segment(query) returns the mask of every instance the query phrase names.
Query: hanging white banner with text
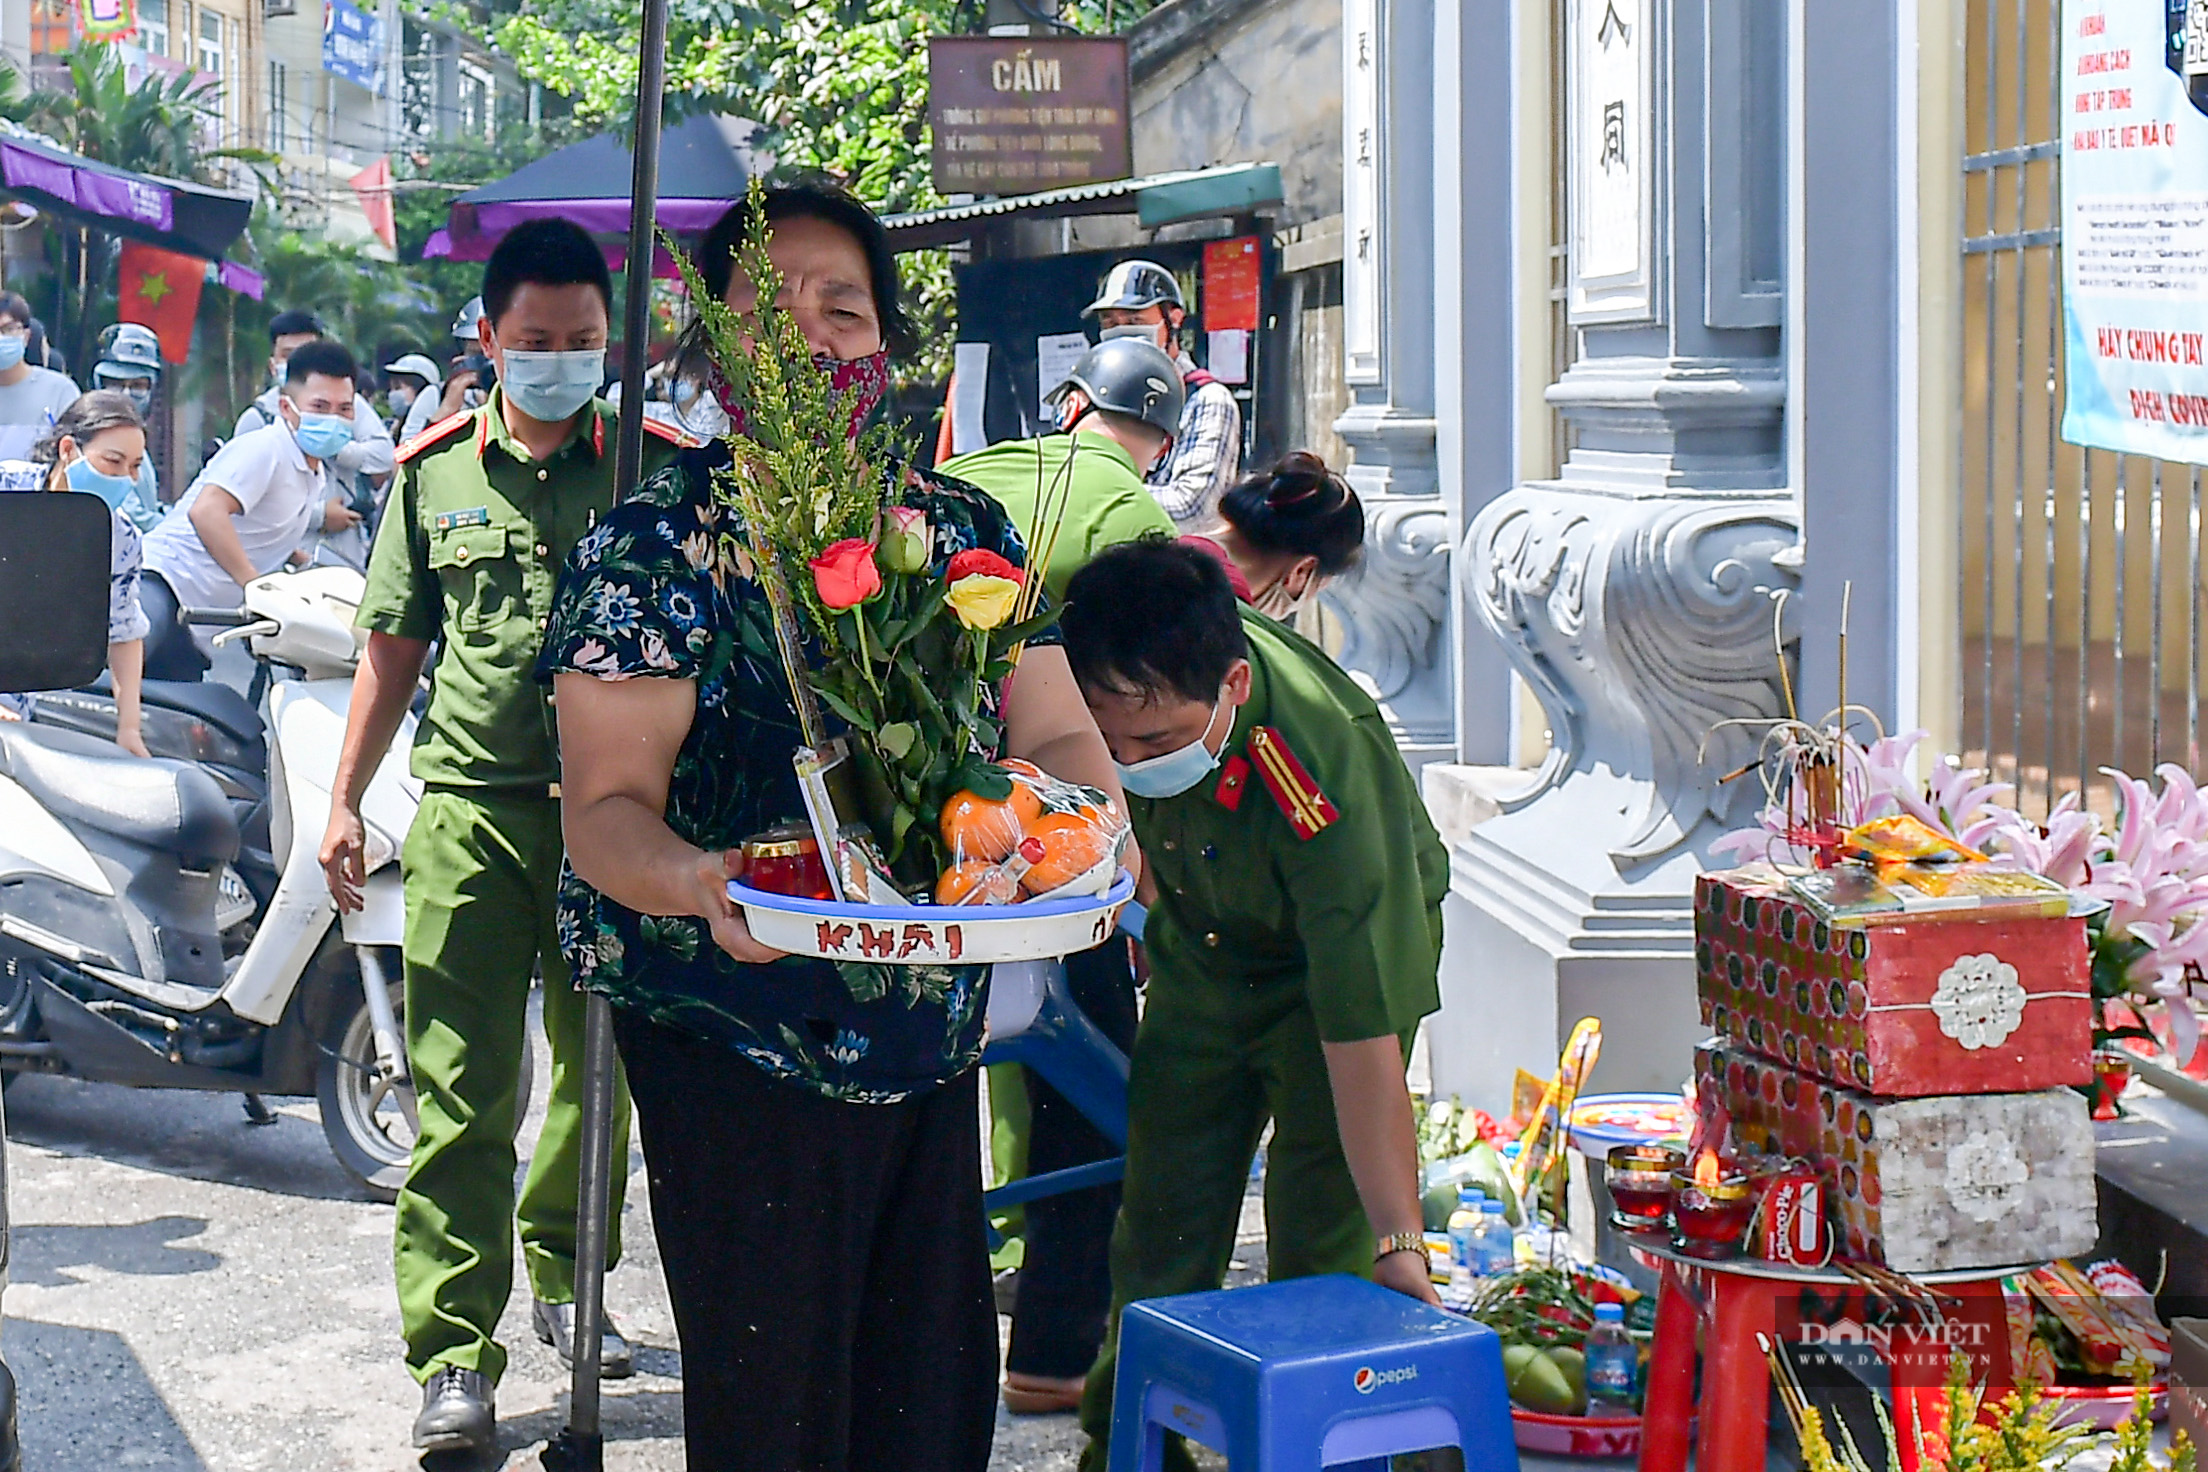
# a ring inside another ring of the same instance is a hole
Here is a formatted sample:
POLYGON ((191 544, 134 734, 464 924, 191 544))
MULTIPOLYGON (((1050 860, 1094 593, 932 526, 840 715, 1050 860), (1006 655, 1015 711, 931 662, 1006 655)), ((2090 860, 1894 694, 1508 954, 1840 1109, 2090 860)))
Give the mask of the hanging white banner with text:
POLYGON ((2061 140, 2062 254, 2066 328, 2066 400, 2061 436, 2069 442, 2173 461, 2208 464, 2208 0, 2064 0, 2057 133, 2061 140))

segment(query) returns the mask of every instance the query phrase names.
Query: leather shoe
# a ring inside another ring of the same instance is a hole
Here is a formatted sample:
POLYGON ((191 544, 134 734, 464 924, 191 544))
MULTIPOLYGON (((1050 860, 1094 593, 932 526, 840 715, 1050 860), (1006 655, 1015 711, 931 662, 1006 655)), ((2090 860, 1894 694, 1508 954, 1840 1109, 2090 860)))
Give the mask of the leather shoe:
POLYGON ((476 1370, 440 1364, 424 1386, 423 1406, 413 1426, 413 1446, 424 1451, 487 1453, 496 1446, 496 1420, 490 1379, 476 1370))
MULTIPOLYGON (((539 1341, 553 1347, 563 1365, 573 1368, 575 1309, 573 1303, 555 1304, 535 1299, 531 1317, 539 1341)), ((609 1314, 604 1321, 601 1343, 600 1379, 619 1379, 631 1376, 634 1370, 633 1350, 630 1343, 613 1324, 609 1314)))

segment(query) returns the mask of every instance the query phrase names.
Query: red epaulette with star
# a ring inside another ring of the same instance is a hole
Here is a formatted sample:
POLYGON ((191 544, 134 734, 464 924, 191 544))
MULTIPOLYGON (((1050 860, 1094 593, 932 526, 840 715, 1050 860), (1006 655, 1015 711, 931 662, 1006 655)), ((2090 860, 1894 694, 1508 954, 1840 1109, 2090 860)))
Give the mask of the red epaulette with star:
POLYGON ((1248 747, 1254 767, 1299 839, 1309 840, 1338 820, 1339 813, 1274 727, 1256 726, 1249 732, 1248 747))
POLYGON ((451 437, 453 433, 468 423, 477 411, 471 409, 460 411, 426 427, 418 434, 397 448, 395 455, 396 462, 403 463, 424 450, 451 437))

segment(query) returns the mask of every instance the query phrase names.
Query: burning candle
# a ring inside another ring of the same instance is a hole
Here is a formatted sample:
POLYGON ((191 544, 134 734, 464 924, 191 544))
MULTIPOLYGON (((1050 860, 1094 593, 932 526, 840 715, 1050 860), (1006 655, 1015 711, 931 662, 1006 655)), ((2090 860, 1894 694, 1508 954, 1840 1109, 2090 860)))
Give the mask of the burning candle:
POLYGON ((1714 1150, 1706 1148, 1697 1156, 1693 1171, 1675 1174, 1676 1195, 1673 1204, 1676 1249, 1691 1256, 1722 1258, 1736 1255, 1754 1206, 1750 1178, 1721 1164, 1714 1150))
POLYGON ((1658 1145, 1633 1144, 1614 1147, 1606 1155, 1605 1181, 1613 1202, 1612 1225, 1621 1231, 1641 1233, 1663 1231, 1669 1224, 1676 1188, 1675 1178, 1687 1162, 1682 1151, 1658 1145))

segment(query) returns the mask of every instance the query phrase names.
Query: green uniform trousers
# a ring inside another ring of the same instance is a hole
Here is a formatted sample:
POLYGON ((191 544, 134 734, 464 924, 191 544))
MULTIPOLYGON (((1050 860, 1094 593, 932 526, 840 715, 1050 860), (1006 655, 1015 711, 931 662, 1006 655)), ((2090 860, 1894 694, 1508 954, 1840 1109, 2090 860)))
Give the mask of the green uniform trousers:
MULTIPOLYGON (((497 1381, 507 1358, 493 1336, 512 1289, 518 1073, 527 1056, 526 1015, 532 976, 542 965, 544 1021, 553 1060, 547 1117, 519 1199, 518 1217, 526 1270, 536 1299, 572 1303, 581 1146, 584 1003, 557 944, 557 891, 563 855, 559 803, 546 797, 432 787, 426 791, 402 852, 406 915, 404 948, 406 1041, 421 1127, 396 1210, 395 1270, 409 1370, 423 1381, 441 1364, 474 1369, 497 1381)), ((626 1083, 617 1085, 608 1268, 618 1259, 630 1119, 626 1083)))
MULTIPOLYGON (((1233 1252, 1252 1160, 1269 1117, 1273 1124, 1264 1187, 1270 1281, 1337 1272, 1370 1276, 1375 1241, 1342 1152, 1329 1079, 1312 1012, 1301 1002, 1274 1017, 1244 1023, 1221 1016, 1211 998, 1189 1008, 1154 979, 1131 1059, 1128 1139, 1122 1205, 1111 1240, 1112 1307, 1100 1356, 1088 1376, 1079 1419, 1091 1440, 1079 1463, 1084 1472, 1100 1472, 1106 1462, 1120 1313, 1129 1302, 1220 1288, 1233 1252)), ((1168 1439, 1168 1467, 1192 1467, 1179 1438, 1168 1439)), ((1235 983, 1206 979, 1193 985, 1209 992, 1235 983)))

